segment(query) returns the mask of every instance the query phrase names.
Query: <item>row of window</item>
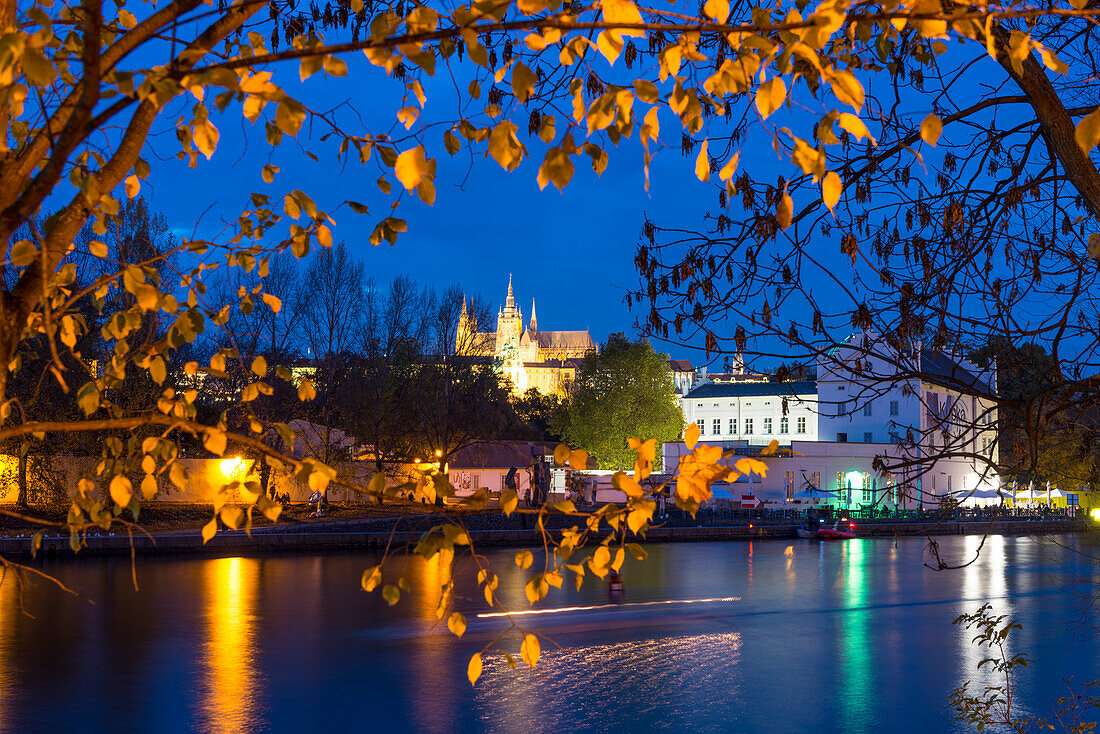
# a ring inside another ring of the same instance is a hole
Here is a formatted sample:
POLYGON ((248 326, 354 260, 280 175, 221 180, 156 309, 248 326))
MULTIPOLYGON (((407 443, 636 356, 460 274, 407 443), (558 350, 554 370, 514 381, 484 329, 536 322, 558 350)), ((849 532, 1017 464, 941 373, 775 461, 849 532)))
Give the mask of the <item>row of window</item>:
MULTIPOLYGON (((773 422, 771 417, 763 417, 762 422, 762 434, 769 435, 773 434, 773 422)), ((806 417, 797 417, 796 422, 796 434, 807 434, 807 424, 806 417)), ((745 418, 743 435, 754 435, 754 418, 745 418)), ((722 435, 722 420, 715 417, 712 421, 712 430, 710 435, 722 435)), ((789 419, 784 416, 779 419, 779 434, 789 434, 789 419)), ((738 435, 737 418, 728 418, 728 435, 738 435)), ((701 435, 706 435, 706 419, 698 419, 697 423, 701 435)))

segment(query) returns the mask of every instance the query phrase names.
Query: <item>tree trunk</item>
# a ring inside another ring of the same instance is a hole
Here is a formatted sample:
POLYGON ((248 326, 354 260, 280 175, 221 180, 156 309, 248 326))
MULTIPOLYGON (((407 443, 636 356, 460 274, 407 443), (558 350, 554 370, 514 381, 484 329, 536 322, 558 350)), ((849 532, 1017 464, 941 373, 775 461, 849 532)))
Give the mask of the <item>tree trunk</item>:
POLYGON ((1009 58, 1010 33, 1001 26, 994 31, 997 60, 1027 96, 1046 140, 1053 151, 1058 163, 1062 165, 1065 175, 1080 194, 1087 208, 1094 217, 1100 217, 1100 172, 1092 162, 1088 152, 1082 151, 1075 138, 1076 127, 1071 116, 1043 67, 1034 54, 1029 54, 1022 64, 1022 74, 1015 71, 1009 58))
POLYGON ((18 494, 17 501, 18 505, 25 508, 29 506, 28 497, 27 474, 27 451, 25 445, 20 451, 18 469, 18 494))
POLYGON ((266 455, 261 455, 259 462, 259 473, 262 493, 267 496, 270 483, 271 467, 266 459, 266 455))

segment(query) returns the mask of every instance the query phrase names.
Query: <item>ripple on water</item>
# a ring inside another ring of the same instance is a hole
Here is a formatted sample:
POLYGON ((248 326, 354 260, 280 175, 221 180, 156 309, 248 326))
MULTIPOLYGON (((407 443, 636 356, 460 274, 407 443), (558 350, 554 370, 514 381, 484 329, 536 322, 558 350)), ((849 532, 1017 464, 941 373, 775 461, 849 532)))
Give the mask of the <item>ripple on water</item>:
POLYGON ((742 641, 739 632, 645 639, 619 643, 544 649, 536 671, 519 662, 520 669, 512 672, 503 655, 487 656, 477 696, 483 727, 489 732, 562 732, 582 730, 623 731, 728 730, 736 713, 735 704, 740 686, 739 660, 742 641))

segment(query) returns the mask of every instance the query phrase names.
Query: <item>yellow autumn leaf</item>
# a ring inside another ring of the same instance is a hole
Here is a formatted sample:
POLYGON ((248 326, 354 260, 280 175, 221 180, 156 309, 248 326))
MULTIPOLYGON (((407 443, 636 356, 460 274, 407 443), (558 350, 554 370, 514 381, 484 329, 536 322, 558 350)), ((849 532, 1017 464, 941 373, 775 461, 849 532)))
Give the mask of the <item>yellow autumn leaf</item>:
POLYGON ((263 293, 261 296, 264 303, 270 308, 273 313, 279 313, 282 306, 282 301, 278 297, 268 293, 263 293))
POLYGON ((125 179, 125 190, 127 197, 132 199, 137 196, 140 191, 141 184, 140 183, 140 179, 135 175, 132 174, 125 179))
POLYGON ((856 115, 846 112, 839 114, 838 119, 841 128, 856 136, 857 140, 869 139, 875 143, 875 139, 870 133, 866 125, 861 118, 856 115))
POLYGON ((518 496, 515 489, 507 488, 501 491, 499 502, 500 508, 504 516, 509 516, 518 507, 518 496))
POLYGON ((367 569, 363 573, 361 579, 361 586, 365 592, 372 592, 382 581, 382 577, 381 564, 367 569))
POLYGON ((399 154, 394 165, 395 174, 406 190, 413 191, 429 172, 429 166, 423 145, 418 145, 399 154))
POLYGON ((833 73, 829 81, 834 95, 842 102, 851 106, 859 113, 863 105, 865 93, 863 87, 854 74, 848 71, 838 71, 833 73))
POLYGON ((225 432, 217 429, 210 429, 207 434, 204 443, 204 447, 212 453, 221 456, 226 449, 227 439, 225 432))
POLYGON ((823 177, 821 185, 822 189, 822 199, 831 212, 839 201, 843 188, 843 184, 839 176, 834 172, 830 171, 823 177))
POLYGON ((483 665, 480 653, 475 653, 471 658, 468 665, 467 676, 472 686, 475 685, 481 674, 483 665))
POLYGON ((588 452, 579 449, 572 452, 568 463, 575 469, 585 470, 587 468, 588 458, 588 452))
POLYGON ((695 164, 695 174, 700 181, 705 182, 709 179, 710 171, 710 161, 708 153, 708 140, 704 139, 700 147, 695 164))
POLYGON ((703 9, 706 16, 719 23, 724 23, 729 16, 729 0, 707 0, 703 9))
POLYGON ((527 569, 533 564, 533 554, 528 550, 523 550, 516 553, 515 560, 516 565, 521 569, 527 569))
POLYGON ((762 117, 766 119, 774 113, 783 103, 786 97, 786 85, 782 77, 775 77, 760 85, 757 90, 755 101, 757 107, 762 117))
POLYGON ((784 190, 778 202, 776 210, 777 220, 781 229, 785 230, 790 226, 793 216, 793 202, 788 192, 784 190))
POLYGON ((512 72, 512 81, 513 93, 520 102, 526 102, 534 88, 534 86, 537 81, 537 75, 528 67, 522 63, 517 63, 512 72))
POLYGON ((684 430, 684 439, 687 449, 690 450, 694 449, 700 435, 700 429, 697 423, 692 423, 684 430))
POLYGON ((1091 153, 1092 149, 1100 144, 1100 110, 1095 110, 1090 114, 1081 119, 1076 127, 1075 134, 1075 139, 1080 148, 1087 154, 1091 153))
MULTIPOLYGON (((629 0, 601 0, 600 7, 603 12, 603 20, 608 24, 614 26, 620 24, 642 24, 643 20, 636 6, 629 0)), ((644 31, 640 29, 616 29, 618 34, 624 36, 644 36, 644 31)))
POLYGON ((536 636, 532 634, 526 634, 521 647, 521 656, 524 661, 534 669, 541 655, 541 648, 536 636))
POLYGON ((723 166, 719 173, 719 176, 722 181, 729 181, 736 172, 739 164, 739 152, 735 152, 728 162, 723 166))
POLYGON ((204 525, 201 531, 203 542, 204 545, 217 533, 217 523, 216 519, 213 519, 204 525))
POLYGON ((219 133, 216 127, 208 120, 204 120, 195 123, 193 134, 193 141, 200 151, 209 159, 215 150, 219 139, 219 133))
POLYGON ((316 396, 316 391, 311 381, 309 380, 302 380, 298 387, 297 393, 299 401, 306 402, 313 400, 316 396))
POLYGON ((224 506, 219 513, 219 517, 226 526, 234 530, 238 529, 244 513, 241 508, 234 506, 224 506))
POLYGON ((141 488, 143 499, 150 500, 154 498, 158 491, 158 487, 156 479, 152 474, 148 474, 142 479, 141 488))
POLYGON ((488 139, 489 153, 502 168, 509 171, 514 170, 521 162, 525 153, 525 148, 516 136, 517 126, 510 121, 506 120, 498 124, 491 132, 488 139))
POLYGON ((930 145, 935 146, 942 132, 943 124, 941 119, 936 114, 929 114, 922 122, 920 128, 920 132, 922 140, 930 145))
POLYGON ((448 629, 457 637, 461 638, 466 629, 467 625, 464 615, 458 612, 453 612, 448 619, 448 629))
POLYGON ((540 190, 545 189, 546 185, 551 182, 562 191, 572 178, 575 168, 570 156, 560 148, 556 147, 548 150, 545 158, 538 171, 537 180, 540 190))
POLYGON ((112 501, 122 507, 126 507, 131 501, 133 492, 130 480, 124 476, 117 475, 110 480, 109 491, 112 501))

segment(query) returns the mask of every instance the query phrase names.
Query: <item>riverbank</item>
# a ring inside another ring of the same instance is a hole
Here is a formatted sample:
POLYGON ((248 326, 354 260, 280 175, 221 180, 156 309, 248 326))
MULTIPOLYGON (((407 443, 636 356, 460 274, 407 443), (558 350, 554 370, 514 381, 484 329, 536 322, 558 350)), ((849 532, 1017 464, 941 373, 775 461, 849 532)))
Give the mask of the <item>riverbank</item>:
MULTIPOLYGON (((197 529, 192 531, 152 533, 152 537, 134 535, 132 539, 125 533, 89 535, 80 555, 143 554, 194 554, 223 555, 235 553, 352 551, 402 547, 414 544, 426 530, 442 521, 436 514, 285 523, 254 528, 250 536, 242 531, 221 530, 205 546, 197 529)), ((858 537, 904 537, 934 535, 1050 535, 1085 531, 1086 520, 1036 518, 986 521, 892 521, 884 519, 856 522, 851 529, 858 537)), ((760 523, 747 521, 743 524, 680 526, 657 526, 650 528, 643 540, 660 543, 796 539, 797 523, 760 523)), ((522 516, 506 519, 499 515, 479 513, 461 517, 476 547, 527 547, 543 544, 537 529, 523 527, 531 518, 522 516)), ((30 556, 30 537, 0 537, 0 554, 9 557, 30 556)), ((67 535, 50 534, 42 539, 40 553, 47 556, 72 555, 67 535)))

